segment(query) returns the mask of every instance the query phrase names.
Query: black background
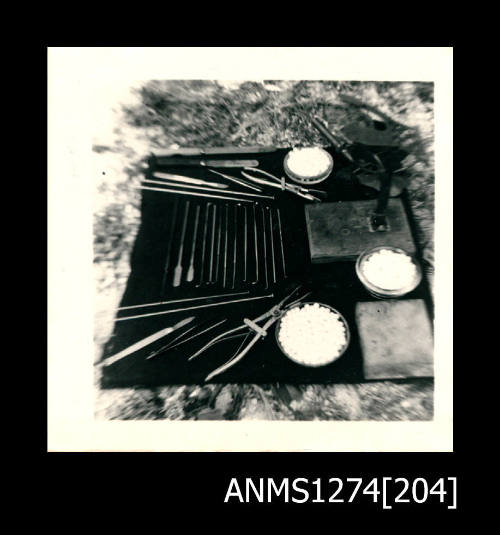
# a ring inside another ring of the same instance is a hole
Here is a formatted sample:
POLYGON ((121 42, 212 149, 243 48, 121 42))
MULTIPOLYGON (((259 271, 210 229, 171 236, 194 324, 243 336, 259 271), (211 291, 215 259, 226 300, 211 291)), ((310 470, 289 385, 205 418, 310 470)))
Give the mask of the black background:
MULTIPOLYGON (((198 518, 208 530, 229 520, 229 528, 239 527, 230 511, 238 510, 237 520, 247 522, 250 517, 241 512, 268 511, 276 506, 224 506, 222 502, 230 478, 239 475, 258 477, 326 477, 330 475, 369 478, 374 476, 425 477, 458 476, 458 511, 441 510, 446 529, 456 527, 454 520, 475 514, 476 525, 480 525, 490 509, 486 501, 492 498, 484 477, 494 473, 494 464, 486 464, 492 441, 485 439, 484 428, 479 420, 476 400, 482 400, 484 391, 482 380, 471 380, 470 356, 472 343, 462 339, 455 351, 454 366, 455 393, 460 385, 467 384, 467 396, 460 394, 454 396, 454 451, 449 453, 199 453, 47 453, 47 432, 46 347, 47 259, 46 204, 46 46, 74 46, 75 27, 64 26, 74 40, 36 41, 33 72, 40 72, 40 172, 39 193, 27 198, 33 202, 32 215, 40 209, 38 220, 40 261, 40 343, 42 356, 37 367, 32 368, 40 382, 39 426, 30 444, 35 452, 33 465, 23 457, 13 497, 26 513, 36 503, 42 505, 45 515, 37 515, 39 521, 48 515, 54 527, 72 529, 76 525, 98 529, 108 526, 115 530, 124 526, 138 526, 143 530, 169 530, 174 515, 190 527, 191 520, 198 518)), ((435 513, 434 509, 423 503, 404 510, 379 511, 377 526, 386 529, 395 518, 398 532, 417 525, 429 531, 436 527, 436 515, 429 516, 423 512, 435 513)), ((278 507, 280 527, 284 526, 294 509, 310 528, 322 516, 326 527, 337 528, 340 515, 323 504, 308 507, 304 505, 287 507, 287 515, 278 507)), ((374 509, 352 503, 341 525, 351 531, 363 523, 372 523, 374 509), (356 509, 364 514, 351 515, 356 509)), ((450 46, 450 42, 434 39, 434 43, 408 39, 408 28, 404 26, 405 41, 357 40, 357 46, 450 46)), ((215 44, 214 28, 210 28, 211 40, 170 41, 171 46, 218 44, 222 46, 235 46, 238 40, 227 43, 227 33, 215 44)), ((352 38, 341 43, 326 39, 310 26, 314 38, 307 43, 287 40, 286 45, 354 45, 352 38)), ((474 207, 468 202, 467 218, 459 218, 454 224, 456 236, 467 236, 465 225, 474 207)), ((460 132, 472 132, 478 127, 471 120, 474 115, 471 110, 460 119, 460 132)), ((479 265, 459 263, 455 267, 455 281, 467 267, 468 278, 480 275, 472 272, 479 265)), ((461 159, 461 179, 473 175, 473 160, 461 159)), ((463 332, 472 318, 468 315, 454 318, 457 332, 463 332)), ((462 144, 460 154, 466 154, 470 146, 470 136, 455 136, 455 143, 462 144)), ((460 292, 460 305, 471 311, 470 292, 460 292)), ((107 24, 101 20, 107 36, 111 27, 117 28, 115 12, 107 24)), ((267 43, 259 42, 256 46, 268 45, 283 46, 284 42, 275 42, 268 33, 267 43)), ((427 26, 430 15, 422 10, 420 23, 427 26)), ((453 244, 456 251, 464 252, 464 239, 453 244)), ((459 188, 458 193, 466 194, 469 202, 471 188, 459 188)), ((462 77, 460 86, 468 91, 471 85, 462 77)), ((117 46, 118 40, 104 44, 100 46, 117 46)), ((382 37, 379 26, 373 25, 378 37, 382 37)), ((246 41, 240 45, 256 45, 255 41, 246 41)), ((30 72, 23 63, 23 73, 30 72)), ((238 35, 246 35, 239 29, 238 35)))
MULTIPOLYGON (((220 343, 192 361, 187 358, 217 334, 240 325, 244 318, 254 319, 266 311, 300 284, 304 287, 296 296, 308 291, 312 292, 306 300, 330 305, 344 316, 350 329, 351 339, 347 351, 330 365, 315 368, 297 365, 283 355, 276 343, 274 326, 269 329, 268 336, 257 343, 246 357, 223 374, 213 378, 211 382, 240 383, 267 383, 276 382, 299 383, 358 382, 363 380, 362 357, 355 319, 356 302, 374 300, 357 278, 353 260, 324 264, 311 264, 305 218, 303 198, 267 186, 263 194, 275 195, 276 202, 260 202, 265 206, 277 206, 281 213, 287 278, 283 277, 276 223, 274 233, 276 256, 277 284, 265 289, 263 272, 262 223, 259 207, 256 218, 259 237, 260 281, 255 287, 243 282, 243 246, 242 206, 238 214, 238 258, 235 289, 231 288, 234 201, 229 202, 229 249, 227 287, 215 286, 196 288, 200 270, 202 228, 207 200, 203 198, 142 190, 142 219, 131 257, 131 272, 120 306, 124 306, 250 290, 250 294, 227 299, 237 299, 274 293, 274 298, 257 301, 121 321, 115 323, 114 331, 104 350, 105 356, 109 356, 158 331, 188 316, 196 316, 191 325, 208 322, 192 331, 196 332, 223 319, 229 319, 219 327, 182 346, 150 360, 145 359, 149 353, 175 337, 175 333, 103 369, 102 387, 155 386, 170 384, 199 384, 213 370, 227 361, 240 345, 242 338, 220 343), (183 258, 183 276, 189 263, 194 225, 195 205, 201 206, 194 281, 174 288, 172 284, 172 274, 176 264, 183 217, 187 200, 190 206, 183 258), (173 231, 175 237, 166 285, 162 294, 162 283, 168 239, 173 231), (172 215, 176 198, 179 202, 176 223, 172 226, 172 215)), ((375 209, 377 191, 362 185, 349 172, 354 166, 330 147, 335 164, 333 175, 327 181, 311 187, 328 192, 327 202, 361 200, 372 200, 375 209)), ((283 160, 289 149, 280 149, 270 154, 243 155, 247 159, 259 158, 259 168, 280 177, 283 173, 283 160)), ((146 178, 155 170, 213 180, 218 178, 202 167, 163 167, 153 161, 146 178)), ((406 153, 398 148, 370 147, 382 160, 388 168, 398 169, 406 153)), ((422 283, 404 298, 423 299, 432 319, 433 310, 428 283, 425 274, 422 283)), ((242 203, 248 205, 248 279, 254 275, 252 217, 251 203, 242 203)), ((119 312, 117 317, 195 306, 189 303, 135 309, 119 312)), ((417 248, 417 258, 423 263, 415 222, 411 212, 408 195, 405 190, 401 196, 417 248)), ((269 224, 266 218, 268 274, 271 281, 271 256, 269 246, 269 224)), ((224 210, 224 201, 211 200, 217 205, 218 215, 224 210)), ((228 169, 225 174, 240 176, 238 170, 228 169)), ((232 156, 228 154, 219 156, 220 160, 232 156)), ((209 263, 205 262, 205 277, 209 263)), ((240 186, 230 188, 242 191, 240 186)), ((359 145, 358 152, 365 150, 359 145)), ((150 185, 162 189, 160 185, 150 185)))

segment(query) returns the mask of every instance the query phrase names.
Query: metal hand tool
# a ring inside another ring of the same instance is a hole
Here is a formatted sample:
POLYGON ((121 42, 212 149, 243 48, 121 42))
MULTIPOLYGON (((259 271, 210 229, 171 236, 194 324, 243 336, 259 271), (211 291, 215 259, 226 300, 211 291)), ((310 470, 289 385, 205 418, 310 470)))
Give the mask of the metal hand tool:
POLYGON ((217 210, 217 205, 213 205, 212 220, 211 242, 210 253, 209 275, 208 279, 207 284, 211 283, 213 279, 213 267, 214 249, 215 233, 215 229, 217 210))
POLYGON ((246 169, 240 173, 251 181, 288 191, 307 199, 320 202, 321 198, 311 194, 314 193, 323 197, 327 197, 327 192, 319 190, 307 189, 301 186, 291 184, 286 182, 284 177, 281 179, 267 172, 260 169, 256 169, 244 168, 246 169), (271 181, 250 175, 249 172, 256 174, 260 174, 272 179, 271 181))
POLYGON ((286 311, 290 307, 306 298, 311 292, 306 293, 301 297, 285 305, 300 288, 299 286, 281 301, 266 312, 253 320, 244 319, 243 325, 239 326, 219 335, 206 344, 191 357, 194 358, 198 356, 209 348, 223 339, 242 330, 249 329, 248 334, 255 333, 252 339, 245 349, 240 352, 234 357, 208 375, 204 380, 207 381, 231 367, 242 359, 256 343, 261 338, 265 337, 270 326, 278 320, 286 311), (266 320, 262 327, 257 323, 264 320, 266 320))
MULTIPOLYGON (((209 331, 227 321, 227 319, 223 319, 203 330, 194 334, 187 338, 183 337, 190 332, 195 328, 200 326, 200 323, 194 326, 184 332, 169 343, 150 354, 146 359, 150 359, 163 353, 168 350, 173 349, 209 331), (180 338, 184 338, 182 340, 178 341, 180 338)), ((201 325, 202 325, 207 322, 202 322, 201 325)))
POLYGON ((163 346, 149 354, 146 358, 146 360, 152 358, 157 355, 161 353, 173 345, 176 341, 185 336, 196 328, 200 326, 200 322, 186 329, 177 336, 174 338, 164 346, 163 346))
POLYGON ((259 296, 227 301, 223 301, 216 303, 212 303, 183 308, 164 311, 157 312, 138 315, 119 318, 116 318, 115 321, 123 321, 148 317, 152 316, 163 315, 192 310, 216 306, 250 301, 268 298, 272 298, 274 295, 270 293, 269 295, 259 296))
POLYGON ((202 285, 204 272, 205 261, 206 241, 207 237, 208 223, 209 208, 212 203, 208 203, 205 210, 205 214, 203 232, 203 236, 202 251, 201 260, 200 277, 199 282, 195 287, 199 287, 202 285))
POLYGON ((336 150, 340 151, 344 156, 347 159, 351 162, 355 162, 352 156, 346 148, 348 141, 340 132, 337 132, 337 136, 342 139, 337 139, 326 127, 322 119, 317 116, 313 116, 311 119, 312 123, 318 131, 324 135, 332 144, 336 150))
POLYGON ((218 280, 219 269, 220 261, 220 255, 222 232, 222 213, 220 213, 219 216, 217 242, 217 256, 215 272, 215 277, 214 282, 215 284, 218 280))
POLYGON ((239 203, 234 207, 234 229, 233 252, 233 263, 232 282, 232 286, 231 286, 234 290, 235 284, 236 266, 237 244, 237 215, 238 207, 241 206, 239 203))
POLYGON ((173 243, 173 239, 175 235, 175 224, 177 216, 178 207, 179 201, 177 198, 174 205, 170 227, 170 235, 168 244, 164 270, 164 274, 162 280, 160 295, 163 295, 167 278, 167 274, 170 261, 172 247, 173 243))
POLYGON ((240 147, 225 146, 221 147, 193 148, 176 148, 172 149, 154 150, 151 155, 159 160, 165 158, 169 158, 173 156, 194 156, 219 155, 255 153, 255 154, 264 153, 275 152, 278 147, 270 146, 248 146, 240 147))
POLYGON ((255 202, 250 199, 237 198, 228 196, 216 195, 178 190, 163 188, 158 188, 142 186, 132 186, 132 188, 137 189, 162 192, 167 193, 171 193, 183 195, 189 195, 198 197, 209 198, 214 198, 228 200, 247 202, 255 202))
POLYGON ((173 182, 168 183, 149 179, 145 179, 142 183, 150 183, 165 186, 182 188, 187 189, 201 190, 206 191, 218 193, 225 193, 241 195, 252 197, 260 198, 269 199, 273 200, 275 198, 272 196, 249 193, 242 191, 225 190, 223 191, 216 189, 203 186, 185 185, 177 184, 173 182))
POLYGON ((194 259, 196 247, 198 223, 199 221, 200 208, 199 204, 196 208, 196 212, 194 228, 193 235, 193 243, 191 252, 189 268, 186 277, 186 281, 192 282, 194 278, 194 259))
POLYGON ((103 362, 103 366, 108 366, 148 345, 161 338, 182 327, 192 321, 195 317, 189 317, 180 321, 173 326, 165 328, 133 344, 127 348, 110 357, 103 362))
POLYGON ((218 294, 220 295, 204 296, 163 301, 152 303, 147 303, 135 305, 121 307, 117 308, 117 311, 148 307, 165 305, 169 304, 189 302, 198 300, 211 299, 215 298, 224 297, 243 295, 250 293, 249 291, 245 291, 241 292, 233 293, 218 294))
POLYGON ((251 281, 253 285, 257 284, 259 277, 259 268, 258 247, 257 227, 256 220, 256 207, 254 203, 253 208, 253 214, 254 236, 255 253, 256 271, 256 275, 255 281, 251 281))
POLYGON ((225 208, 225 241, 224 254, 223 275, 223 287, 226 287, 227 266, 228 244, 228 206, 226 203, 225 208))
POLYGON ((247 232, 248 234, 247 219, 247 208, 248 207, 244 206, 244 258, 244 275, 243 282, 246 282, 247 278, 247 245, 248 239, 247 232))
POLYGON ((185 208, 183 224, 181 233, 181 237, 178 256, 178 260, 177 265, 174 271, 174 275, 173 286, 177 287, 181 284, 182 268, 182 259, 184 244, 185 235, 187 224, 187 220, 189 212, 190 201, 187 201, 185 208))
POLYGON ((265 289, 269 288, 268 287, 268 276, 267 255, 267 250, 266 229, 266 223, 265 218, 264 209, 261 205, 262 218, 263 228, 263 237, 264 259, 264 265, 265 285, 265 289))
POLYGON ((249 184, 245 181, 241 179, 228 175, 219 172, 211 169, 208 170, 213 173, 214 173, 223 177, 242 186, 247 187, 253 190, 257 191, 262 192, 262 188, 249 184))
POLYGON ((282 231, 281 220, 280 213, 280 209, 276 209, 276 210, 278 221, 279 232, 281 249, 282 262, 284 278, 286 278, 287 277, 285 264, 285 259, 283 242, 282 231))
POLYGON ((154 172, 153 177, 172 181, 176 182, 180 182, 190 184, 199 185, 203 185, 221 189, 227 189, 228 185, 215 182, 212 182, 185 176, 167 173, 158 172, 154 172))
POLYGON ((178 166, 199 167, 197 166, 216 167, 238 168, 249 167, 257 167, 259 164, 258 160, 253 159, 231 160, 228 159, 224 160, 206 160, 183 158, 170 158, 161 161, 161 166, 178 166))
POLYGON ((274 241, 274 232, 273 225, 272 210, 268 207, 266 207, 268 211, 269 215, 270 236, 271 246, 272 263, 273 277, 273 282, 276 283, 276 269, 275 262, 274 241))

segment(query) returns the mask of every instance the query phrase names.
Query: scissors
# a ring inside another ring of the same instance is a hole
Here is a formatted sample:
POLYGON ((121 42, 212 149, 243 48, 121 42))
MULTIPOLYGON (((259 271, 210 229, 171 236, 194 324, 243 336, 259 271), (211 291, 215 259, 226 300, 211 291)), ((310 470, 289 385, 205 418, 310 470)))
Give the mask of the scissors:
MULTIPOLYGON (((208 381, 213 377, 222 373, 234 365, 242 359, 259 340, 267 335, 267 330, 277 321, 281 318, 288 308, 306 298, 312 292, 308 292, 301 297, 285 305, 298 291, 302 287, 300 285, 281 301, 266 312, 253 320, 245 318, 242 325, 222 333, 214 338, 190 357, 190 360, 198 356, 210 347, 219 342, 234 337, 235 333, 248 329, 246 336, 235 355, 224 364, 213 371, 204 380, 208 381), (241 349, 248 338, 254 333, 253 338, 244 349, 241 349), (257 322, 265 321, 261 328, 257 322)), ((244 332, 235 336, 241 336, 245 334, 244 332)))
POLYGON ((285 182, 285 177, 279 178, 267 172, 260 169, 246 167, 241 172, 248 180, 270 186, 289 191, 309 200, 320 202, 322 199, 316 196, 312 195, 312 193, 323 197, 323 198, 327 196, 327 192, 319 190, 309 189, 296 185, 285 182), (249 172, 256 174, 261 174, 273 180, 271 181, 251 175, 249 172))

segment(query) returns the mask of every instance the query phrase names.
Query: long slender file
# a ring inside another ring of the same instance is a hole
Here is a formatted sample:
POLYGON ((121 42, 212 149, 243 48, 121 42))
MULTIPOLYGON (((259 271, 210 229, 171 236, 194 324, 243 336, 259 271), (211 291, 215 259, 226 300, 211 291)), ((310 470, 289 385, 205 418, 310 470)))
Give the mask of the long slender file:
POLYGON ((200 192, 192 192, 181 190, 170 189, 164 188, 160 188, 141 186, 131 186, 135 189, 138 189, 150 191, 154 191, 166 193, 171 193, 183 195, 188 195, 197 197, 210 198, 214 198, 228 200, 247 202, 255 202, 250 199, 238 198, 229 196, 209 194, 200 192))
POLYGON ((197 285, 199 287, 203 283, 204 271, 205 260, 206 242, 207 238, 208 222, 209 210, 212 203, 208 203, 205 210, 204 226, 203 230, 203 234, 202 253, 201 260, 200 279, 197 285))
POLYGON ((272 211, 268 206, 267 209, 269 212, 269 218, 270 234, 271 246, 272 264, 273 278, 273 282, 276 283, 276 268, 275 261, 274 240, 274 233, 273 224, 272 211))
POLYGON ((119 318, 116 318, 115 321, 123 321, 153 316, 169 314, 186 311, 216 306, 220 306, 230 304, 242 302, 252 301, 262 299, 275 297, 273 293, 268 295, 260 296, 239 299, 235 300, 218 302, 219 303, 212 303, 183 308, 164 311, 145 314, 138 315, 119 318))
POLYGON ((184 244, 185 235, 186 231, 188 215, 189 213, 190 201, 187 201, 186 204, 184 217, 179 250, 178 256, 178 260, 177 265, 174 271, 174 277, 173 286, 177 287, 181 284, 182 270, 182 259, 184 244))
POLYGON ((194 259, 196 247, 197 239, 197 233, 199 220, 200 208, 199 204, 196 208, 196 212, 194 229, 193 234, 193 242, 190 260, 189 268, 185 279, 189 282, 192 282, 194 278, 194 259))
POLYGON ((261 206, 262 215, 263 229, 263 237, 264 259, 264 267, 265 285, 266 290, 268 287, 268 275, 267 254, 267 250, 266 229, 266 220, 264 210, 265 209, 261 206))
POLYGON ((164 292, 167 278, 168 269, 170 261, 171 253, 172 249, 173 241, 175 234, 175 224, 177 216, 178 209, 179 199, 177 198, 174 205, 170 227, 170 234, 169 241, 167 247, 167 251, 164 269, 164 272, 162 280, 161 289, 160 295, 162 296, 164 292))
POLYGON ((217 205, 214 205, 213 209, 212 218, 211 244, 210 251, 209 277, 207 283, 211 283, 213 279, 213 270, 214 250, 215 230, 217 210, 217 205))
POLYGON ((165 328, 133 344, 127 348, 110 357, 103 362, 103 366, 108 366, 137 351, 159 339, 182 327, 192 321, 194 316, 183 319, 173 326, 165 328))
POLYGON ((227 189, 228 185, 215 182, 206 181, 201 179, 197 179, 180 175, 158 172, 153 173, 153 177, 187 184, 202 185, 222 189, 227 189))

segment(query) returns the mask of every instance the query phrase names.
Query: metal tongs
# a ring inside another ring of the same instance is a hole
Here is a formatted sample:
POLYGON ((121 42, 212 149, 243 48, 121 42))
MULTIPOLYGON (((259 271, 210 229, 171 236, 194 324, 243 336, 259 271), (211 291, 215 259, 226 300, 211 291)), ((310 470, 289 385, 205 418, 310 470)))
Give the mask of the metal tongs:
POLYGON ((259 339, 264 338, 267 334, 267 330, 277 321, 281 318, 288 308, 306 298, 312 292, 308 292, 301 297, 292 302, 285 304, 290 299, 297 293, 301 286, 299 286, 281 301, 266 312, 253 320, 245 318, 242 325, 227 331, 217 336, 190 357, 190 360, 198 356, 210 347, 219 342, 233 337, 234 334, 246 329, 248 329, 246 336, 236 354, 224 364, 213 371, 205 378, 205 382, 222 373, 237 363, 246 355, 259 339), (244 349, 241 349, 248 338, 254 333, 253 338, 244 349), (262 327, 258 325, 258 322, 266 320, 262 327))
POLYGON ((327 192, 319 190, 309 189, 296 185, 285 182, 285 177, 279 178, 265 171, 258 169, 245 167, 241 174, 251 181, 291 192, 309 200, 321 202, 321 198, 311 195, 314 193, 323 197, 327 197, 327 192), (266 176, 273 180, 270 181, 250 175, 249 172, 266 176))

